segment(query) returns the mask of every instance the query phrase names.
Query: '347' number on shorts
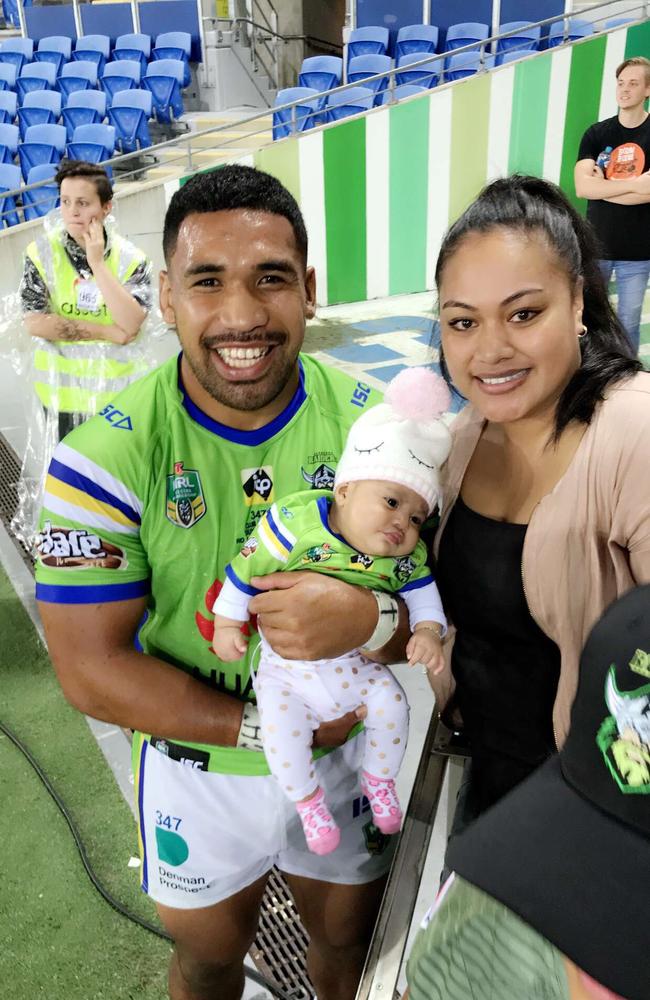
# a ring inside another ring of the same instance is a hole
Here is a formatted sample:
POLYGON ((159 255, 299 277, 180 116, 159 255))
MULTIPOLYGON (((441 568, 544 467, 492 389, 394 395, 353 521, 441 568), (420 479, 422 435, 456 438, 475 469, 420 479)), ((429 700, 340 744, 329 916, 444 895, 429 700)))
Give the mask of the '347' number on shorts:
POLYGON ((168 815, 164 816, 160 810, 156 810, 156 824, 171 830, 178 831, 182 821, 181 817, 176 817, 168 815))

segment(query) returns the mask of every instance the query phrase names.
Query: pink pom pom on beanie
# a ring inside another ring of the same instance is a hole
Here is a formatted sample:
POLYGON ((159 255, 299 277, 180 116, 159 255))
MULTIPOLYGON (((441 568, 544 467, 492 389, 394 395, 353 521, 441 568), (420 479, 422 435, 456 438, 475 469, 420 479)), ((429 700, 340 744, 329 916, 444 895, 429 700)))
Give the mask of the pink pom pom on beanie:
POLYGON ((342 483, 364 480, 379 480, 402 484, 412 489, 426 501, 430 513, 440 501, 439 470, 447 458, 451 445, 451 434, 441 417, 450 408, 451 396, 444 379, 429 369, 409 366, 392 380, 385 393, 384 401, 366 412, 351 426, 344 450, 336 470, 335 488, 342 483))

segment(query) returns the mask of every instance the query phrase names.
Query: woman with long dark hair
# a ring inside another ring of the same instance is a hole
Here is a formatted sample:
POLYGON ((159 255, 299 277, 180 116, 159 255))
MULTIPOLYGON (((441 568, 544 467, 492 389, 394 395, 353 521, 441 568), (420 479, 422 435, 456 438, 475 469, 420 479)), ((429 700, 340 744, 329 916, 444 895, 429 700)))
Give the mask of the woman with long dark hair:
POLYGON ((453 697, 460 712, 473 753, 471 777, 461 822, 478 815, 526 777, 564 741, 576 688, 580 650, 591 627, 610 603, 633 586, 650 580, 650 376, 634 358, 611 305, 599 270, 593 232, 557 187, 538 178, 517 176, 491 182, 451 228, 442 245, 437 266, 443 374, 470 403, 453 424, 454 441, 444 484, 444 503, 436 545, 439 584, 447 614, 456 628, 448 672, 435 687, 441 709, 453 697))

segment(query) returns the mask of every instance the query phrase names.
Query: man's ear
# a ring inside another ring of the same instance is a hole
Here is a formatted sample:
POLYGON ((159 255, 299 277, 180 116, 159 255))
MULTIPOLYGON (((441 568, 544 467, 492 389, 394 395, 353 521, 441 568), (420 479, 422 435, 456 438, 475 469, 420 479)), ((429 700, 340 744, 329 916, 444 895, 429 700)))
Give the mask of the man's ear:
POLYGON ((174 309, 172 303, 171 286, 168 271, 162 270, 159 275, 159 300, 161 313, 165 322, 169 325, 176 326, 176 319, 174 309))
POLYGON ((314 318, 316 311, 316 276, 314 267, 307 267, 305 274, 306 304, 306 317, 309 319, 314 318))

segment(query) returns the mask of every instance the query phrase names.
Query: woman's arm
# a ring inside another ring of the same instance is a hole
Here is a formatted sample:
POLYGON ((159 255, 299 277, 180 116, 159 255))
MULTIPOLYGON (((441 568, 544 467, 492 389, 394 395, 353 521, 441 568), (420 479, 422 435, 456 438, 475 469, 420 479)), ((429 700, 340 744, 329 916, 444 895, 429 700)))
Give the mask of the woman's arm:
POLYGON ((82 236, 87 259, 98 286, 103 296, 105 303, 117 326, 132 339, 136 336, 146 317, 146 311, 112 273, 107 266, 104 259, 104 235, 102 223, 95 219, 90 224, 88 232, 82 236))
POLYGON ((97 341, 101 340, 122 345, 130 343, 138 333, 129 334, 119 327, 114 325, 102 325, 60 316, 49 313, 30 312, 24 314, 24 324, 26 329, 31 336, 51 341, 77 342, 82 341, 97 341))

